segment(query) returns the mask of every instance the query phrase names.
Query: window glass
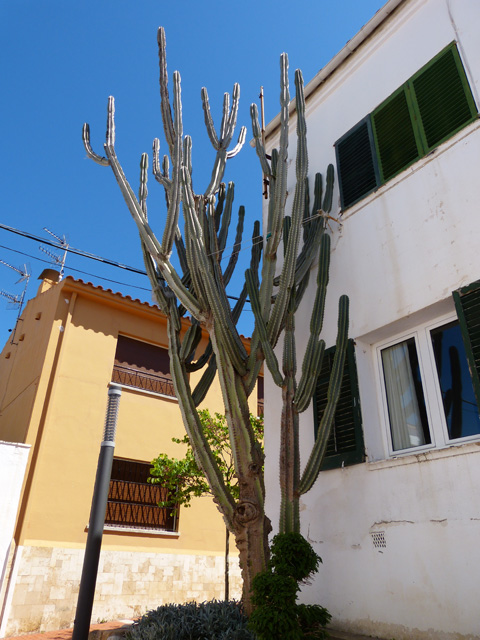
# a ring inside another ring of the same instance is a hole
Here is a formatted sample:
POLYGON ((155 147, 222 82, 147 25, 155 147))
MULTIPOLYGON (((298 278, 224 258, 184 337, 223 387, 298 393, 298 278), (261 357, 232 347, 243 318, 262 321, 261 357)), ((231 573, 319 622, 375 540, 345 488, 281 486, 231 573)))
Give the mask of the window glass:
POLYGON ((443 405, 449 438, 454 439, 480 434, 480 419, 466 356, 459 323, 454 322, 431 331, 431 336, 437 372, 442 396, 443 405))
POLYGON ((431 440, 429 431, 418 357, 414 337, 384 349, 381 353, 393 450, 400 450, 430 444, 431 440))

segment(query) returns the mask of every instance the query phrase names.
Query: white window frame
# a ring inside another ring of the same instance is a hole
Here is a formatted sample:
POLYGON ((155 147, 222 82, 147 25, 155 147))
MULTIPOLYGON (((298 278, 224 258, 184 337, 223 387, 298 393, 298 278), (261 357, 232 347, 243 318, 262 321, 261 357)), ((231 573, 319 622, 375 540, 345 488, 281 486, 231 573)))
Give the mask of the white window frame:
POLYGON ((453 439, 449 438, 448 430, 443 407, 443 402, 430 333, 434 329, 458 320, 456 313, 449 313, 438 318, 418 325, 412 329, 404 331, 373 345, 375 360, 376 384, 380 407, 380 416, 386 457, 396 457, 417 454, 435 449, 441 449, 458 445, 469 442, 480 440, 480 434, 453 439), (431 443, 394 451, 393 446, 381 352, 385 349, 412 338, 415 340, 416 347, 431 443))

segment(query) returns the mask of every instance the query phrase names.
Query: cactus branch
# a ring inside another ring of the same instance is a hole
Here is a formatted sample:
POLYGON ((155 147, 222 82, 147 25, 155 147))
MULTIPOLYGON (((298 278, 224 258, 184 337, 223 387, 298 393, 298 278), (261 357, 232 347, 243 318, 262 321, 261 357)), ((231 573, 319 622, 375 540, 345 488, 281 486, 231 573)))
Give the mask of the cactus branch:
POLYGON ((109 162, 107 158, 100 156, 92 151, 90 143, 90 128, 88 123, 84 123, 82 131, 82 137, 84 144, 85 149, 88 157, 98 164, 102 166, 109 166, 109 162))
POLYGON ((302 495, 310 490, 318 476, 324 456, 340 393, 345 361, 348 336, 348 312, 349 302, 347 296, 341 296, 339 303, 339 314, 337 340, 335 353, 327 395, 327 403, 319 426, 316 440, 300 482, 299 490, 302 495))

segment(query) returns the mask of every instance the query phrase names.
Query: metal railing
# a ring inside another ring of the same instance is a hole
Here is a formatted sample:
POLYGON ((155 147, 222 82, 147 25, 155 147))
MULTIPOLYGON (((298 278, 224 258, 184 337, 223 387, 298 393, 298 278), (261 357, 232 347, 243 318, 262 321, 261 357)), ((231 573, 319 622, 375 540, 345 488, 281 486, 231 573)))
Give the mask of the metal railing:
POLYGON ((171 378, 143 372, 136 369, 119 365, 114 365, 112 376, 112 381, 119 384, 132 387, 159 394, 175 397, 175 394, 171 378))
POLYGON ((110 485, 105 522, 105 524, 133 528, 158 529, 169 531, 177 531, 178 521, 175 508, 169 507, 159 507, 157 503, 167 499, 168 493, 165 488, 149 484, 131 482, 112 479, 110 485))

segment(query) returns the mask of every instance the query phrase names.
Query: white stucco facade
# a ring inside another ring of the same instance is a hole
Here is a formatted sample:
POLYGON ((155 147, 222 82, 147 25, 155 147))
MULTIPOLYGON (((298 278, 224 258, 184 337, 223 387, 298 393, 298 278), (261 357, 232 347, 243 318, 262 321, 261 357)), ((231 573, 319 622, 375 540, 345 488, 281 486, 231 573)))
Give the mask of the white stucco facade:
MULTIPOLYGON (((335 188, 332 216, 340 218, 341 226, 331 221, 332 251, 324 337, 327 347, 335 344, 337 302, 341 293, 350 296, 350 337, 354 338, 366 459, 364 463, 322 472, 313 489, 302 497, 302 531, 325 562, 312 586, 304 588, 304 600, 328 606, 338 627, 398 640, 409 638, 480 638, 480 611, 477 597, 480 590, 480 436, 471 436, 454 443, 445 438, 439 415, 441 403, 434 380, 434 365, 426 350, 419 350, 432 438, 431 447, 395 455, 389 439, 379 354, 379 347, 457 318, 451 292, 480 279, 480 177, 480 123, 477 119, 378 189, 341 213, 338 184, 335 188)), ((385 4, 393 10, 347 58, 308 96, 306 106, 310 176, 336 162, 334 143, 448 45, 455 41, 478 109, 480 104, 480 2, 476 0, 405 0, 385 4)), ((266 376, 265 403, 267 510, 276 528, 279 514, 278 460, 278 428, 281 410, 280 391, 266 376)), ((306 294, 295 323, 299 363, 309 336, 309 308, 314 294, 306 294)), ((313 444, 313 412, 309 408, 301 417, 301 444, 303 465, 313 444)), ((268 148, 278 145, 278 131, 272 123, 267 131, 268 148)), ((289 193, 294 194, 294 160, 289 175, 289 193)), ((296 145, 293 126, 289 152, 293 159, 296 145)))
MULTIPOLYGON (((1 488, 0 497, 0 615, 5 602, 6 592, 4 583, 10 552, 21 492, 30 449, 29 445, 0 441, 0 484, 1 488)), ((3 637, 3 628, 0 628, 0 637, 3 637)))

